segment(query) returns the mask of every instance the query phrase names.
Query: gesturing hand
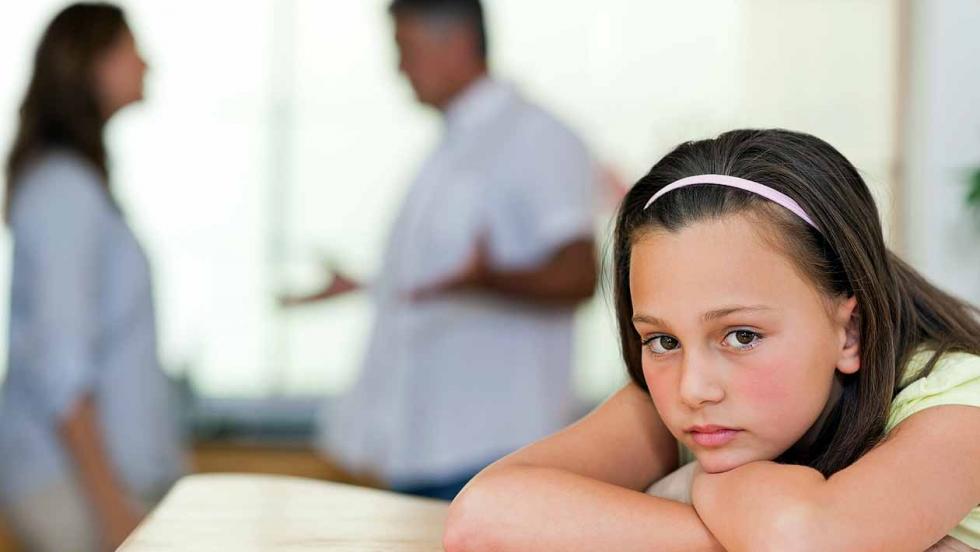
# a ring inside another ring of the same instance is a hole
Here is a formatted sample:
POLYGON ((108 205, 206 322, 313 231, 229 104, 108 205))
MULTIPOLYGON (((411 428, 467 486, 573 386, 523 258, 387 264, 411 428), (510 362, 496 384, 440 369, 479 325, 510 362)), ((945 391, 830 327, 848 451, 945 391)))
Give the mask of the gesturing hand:
POLYGON ((490 264, 489 241, 485 236, 481 235, 477 240, 468 261, 464 264, 463 268, 453 275, 435 283, 414 290, 411 294, 412 299, 419 300, 427 299, 449 293, 482 288, 486 287, 488 279, 491 273, 490 264))

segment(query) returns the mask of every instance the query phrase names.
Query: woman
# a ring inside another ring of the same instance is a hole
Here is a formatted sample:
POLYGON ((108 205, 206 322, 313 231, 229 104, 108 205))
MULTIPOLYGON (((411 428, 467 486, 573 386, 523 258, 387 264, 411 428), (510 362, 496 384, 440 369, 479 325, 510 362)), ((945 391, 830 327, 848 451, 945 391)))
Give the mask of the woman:
POLYGON ((107 4, 74 4, 58 14, 45 31, 35 56, 33 73, 20 112, 19 128, 7 160, 7 199, 5 215, 14 239, 8 373, 0 400, 0 497, 8 520, 29 551, 116 549, 136 525, 145 511, 181 473, 183 464, 179 435, 170 410, 167 382, 158 365, 149 269, 147 261, 112 196, 104 138, 104 126, 120 109, 141 99, 145 66, 121 9, 107 4))

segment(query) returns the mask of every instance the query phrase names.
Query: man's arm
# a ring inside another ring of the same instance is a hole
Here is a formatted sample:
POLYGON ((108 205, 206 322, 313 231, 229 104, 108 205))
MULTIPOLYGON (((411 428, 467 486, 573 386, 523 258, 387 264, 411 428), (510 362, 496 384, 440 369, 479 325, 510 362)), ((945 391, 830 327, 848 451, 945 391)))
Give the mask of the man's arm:
POLYGON ((498 294, 511 299, 550 306, 572 306, 589 298, 593 293, 598 278, 594 241, 590 238, 582 238, 570 242, 559 248, 542 265, 518 270, 501 270, 490 265, 486 243, 481 240, 476 247, 476 251, 465 269, 450 279, 417 291, 414 297, 422 299, 454 291, 482 291, 498 294))
POLYGON ((483 283, 486 289, 515 298, 528 301, 562 305, 573 305, 592 297, 597 281, 597 266, 593 240, 589 239, 580 239, 567 244, 554 253, 544 264, 531 269, 516 271, 489 271, 483 283))

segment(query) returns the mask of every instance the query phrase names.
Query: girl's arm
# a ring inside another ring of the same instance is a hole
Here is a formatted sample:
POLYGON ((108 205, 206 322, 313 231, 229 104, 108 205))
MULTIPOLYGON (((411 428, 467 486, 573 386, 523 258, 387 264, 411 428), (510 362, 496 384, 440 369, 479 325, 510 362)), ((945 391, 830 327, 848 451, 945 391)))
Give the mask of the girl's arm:
POLYGON ((693 487, 694 505, 707 526, 728 550, 804 550, 923 551, 938 542, 980 502, 980 438, 980 409, 967 406, 937 406, 912 415, 891 432, 886 440, 851 466, 826 479, 814 469, 758 461, 721 474, 698 476, 693 487))
POLYGON ((542 551, 647 550, 722 550, 690 506, 646 495, 641 491, 677 466, 677 444, 660 419, 648 395, 631 383, 587 417, 559 433, 523 449, 493 464, 472 480, 451 505, 444 540, 447 552, 530 550, 542 551))

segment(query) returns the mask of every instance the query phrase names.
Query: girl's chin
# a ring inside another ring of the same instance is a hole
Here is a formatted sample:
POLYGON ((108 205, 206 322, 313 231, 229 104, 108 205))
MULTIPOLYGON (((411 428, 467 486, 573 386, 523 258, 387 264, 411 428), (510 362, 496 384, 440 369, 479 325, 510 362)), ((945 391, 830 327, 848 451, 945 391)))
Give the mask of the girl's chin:
POLYGON ((697 459, 705 473, 714 474, 727 472, 752 462, 763 460, 763 458, 745 454, 745 451, 713 451, 701 453, 697 455, 697 459))

